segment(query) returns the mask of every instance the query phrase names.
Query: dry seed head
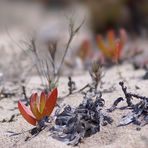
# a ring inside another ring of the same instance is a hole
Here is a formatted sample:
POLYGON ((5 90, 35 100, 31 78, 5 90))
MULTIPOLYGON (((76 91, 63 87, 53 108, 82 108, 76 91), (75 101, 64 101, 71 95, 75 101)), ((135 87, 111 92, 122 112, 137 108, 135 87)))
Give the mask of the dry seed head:
POLYGON ((101 67, 99 63, 100 62, 94 61, 91 66, 91 70, 89 71, 90 73, 90 75, 92 79, 94 85, 97 90, 97 87, 98 85, 101 80, 102 74, 102 73, 101 67))
POLYGON ((94 76, 101 77, 101 72, 102 74, 101 69, 101 67, 99 63, 100 62, 95 61, 94 63, 93 61, 91 68, 91 72, 94 76))

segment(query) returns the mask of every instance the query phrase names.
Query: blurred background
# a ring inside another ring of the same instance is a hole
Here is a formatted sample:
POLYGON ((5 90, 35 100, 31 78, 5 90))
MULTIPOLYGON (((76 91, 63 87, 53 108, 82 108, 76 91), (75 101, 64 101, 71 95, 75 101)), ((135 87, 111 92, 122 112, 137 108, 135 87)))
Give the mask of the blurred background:
POLYGON ((63 49, 65 45, 68 38, 69 33, 68 26, 68 19, 72 17, 74 20, 76 26, 79 25, 85 18, 85 23, 78 34, 74 39, 71 45, 71 49, 69 53, 68 53, 70 61, 73 61, 74 55, 72 54, 76 54, 76 51, 84 40, 90 40, 94 42, 95 37, 98 33, 105 34, 108 30, 113 29, 117 31, 121 28, 123 28, 128 32, 128 36, 132 39, 136 39, 135 47, 139 45, 139 39, 146 41, 138 48, 143 48, 147 44, 148 28, 148 0, 1 0, 0 3, 0 73, 8 79, 18 79, 27 68, 29 72, 28 63, 32 63, 32 59, 27 55, 28 53, 26 44, 28 43, 31 38, 35 36, 37 39, 37 46, 44 58, 46 58, 46 53, 44 49, 48 49, 48 43, 51 41, 58 41, 58 53, 57 59, 60 59, 63 55, 63 49), (27 53, 25 51, 26 49, 27 53))
MULTIPOLYGON (((91 30, 94 33, 103 32, 111 28, 118 29, 122 27, 133 33, 141 34, 145 30, 147 30, 148 24, 148 1, 146 0, 91 0, 2 0, 0 1, 1 11, 1 20, 0 22, 4 24, 4 23, 14 25, 23 20, 31 23, 31 21, 35 21, 35 17, 39 17, 39 13, 41 15, 41 11, 45 10, 46 11, 56 11, 57 13, 62 10, 70 9, 69 11, 70 13, 73 8, 73 11, 77 12, 79 8, 82 11, 87 10, 88 13, 85 12, 85 16, 89 17, 89 21, 91 30), (32 16, 33 11, 35 12, 34 16, 32 16)), ((79 16, 78 14, 77 17, 79 16)))

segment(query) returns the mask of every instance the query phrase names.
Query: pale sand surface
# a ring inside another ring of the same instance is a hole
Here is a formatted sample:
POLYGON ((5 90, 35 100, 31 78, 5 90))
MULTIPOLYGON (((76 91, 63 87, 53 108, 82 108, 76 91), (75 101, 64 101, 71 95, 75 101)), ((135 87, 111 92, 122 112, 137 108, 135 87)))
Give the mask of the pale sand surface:
MULTIPOLYGON (((33 15, 37 13, 30 11, 29 7, 27 13, 25 9, 26 14, 31 19, 27 20, 23 18, 24 14, 15 12, 16 14, 12 13, 12 16, 18 14, 18 24, 11 28, 10 26, 14 26, 10 22, 6 23, 8 18, 8 22, 10 18, 4 15, 4 20, 2 20, 1 28, 0 41, 0 72, 4 72, 4 76, 13 80, 13 78, 17 79, 21 76, 22 72, 26 71, 25 67, 31 66, 26 59, 28 59, 17 45, 18 42, 22 47, 21 41, 24 40, 33 28, 37 28, 38 24, 42 21, 40 15, 33 15), (7 27, 11 29, 6 30, 7 27), (33 16, 39 16, 36 18, 33 16), (20 52, 22 55, 22 57, 20 56, 20 52)), ((142 127, 140 131, 136 130, 137 126, 132 124, 122 127, 117 127, 122 116, 129 112, 129 110, 116 110, 110 114, 114 121, 112 125, 108 125, 104 127, 101 127, 101 131, 94 135, 86 139, 80 144, 76 147, 85 148, 148 148, 148 125, 142 127)), ((68 148, 72 147, 67 145, 52 138, 51 139, 50 132, 47 130, 43 131, 37 136, 27 141, 24 141, 28 134, 26 131, 34 127, 29 124, 20 116, 16 116, 15 121, 10 123, 4 122, 5 123, 0 122, 0 144, 0 148, 10 148, 14 147, 29 148, 40 148, 44 147, 51 148, 68 148), (16 133, 22 132, 23 134, 16 136, 10 137, 11 134, 7 131, 17 132, 16 133)), ((114 67, 104 71, 105 75, 102 80, 103 80, 104 84, 102 89, 109 89, 113 86, 115 89, 114 91, 107 93, 103 93, 103 97, 106 102, 105 108, 109 108, 111 106, 115 99, 121 96, 125 97, 124 96, 119 85, 118 84, 120 80, 118 73, 118 69, 122 73, 122 77, 126 80, 125 85, 128 86, 129 91, 143 95, 148 97, 148 93, 147 89, 148 85, 148 80, 142 80, 141 77, 145 74, 145 70, 133 70, 132 65, 123 64, 125 65, 118 67, 114 67), (135 89, 137 85, 141 89, 135 89)), ((16 102, 23 96, 18 97, 6 98, 0 101, 0 121, 4 119, 9 120, 13 114, 18 114, 17 104, 16 102)), ((86 72, 78 72, 82 74, 72 77, 76 84, 78 90, 91 81, 89 74, 86 72)), ((34 76, 30 78, 27 77, 28 80, 27 85, 27 93, 29 97, 32 91, 36 91, 38 87, 40 87, 41 82, 38 76, 34 76)), ((59 100, 59 103, 64 104, 69 104, 73 106, 77 106, 82 101, 83 97, 81 94, 75 94, 68 97, 63 100, 59 100)), ((67 77, 61 77, 58 87, 59 93, 59 97, 64 96, 68 93, 68 89, 67 84, 68 80, 67 77)), ((147 40, 142 39, 132 42, 133 47, 144 48, 148 47, 147 40)), ((10 8, 13 9, 10 11, 8 16, 15 10, 11 4, 10 8)), ((126 104, 121 102, 120 106, 124 106, 126 104)), ((78 46, 78 42, 74 42, 74 45, 78 46)), ((4 10, 3 11, 7 9, 1 5, 4 10)), ((49 19, 49 23, 53 19, 49 19)), ((147 57, 148 53, 144 55, 147 57)))
MULTIPOLYGON (((117 127, 122 116, 129 112, 129 110, 116 110, 110 114, 114 121, 112 125, 108 125, 104 127, 101 127, 101 131, 94 135, 88 138, 84 139, 83 143, 80 144, 76 147, 87 148, 111 148, 109 147, 116 148, 146 148, 148 144, 148 127, 147 125, 141 128, 140 132, 136 130, 137 126, 132 124, 122 127, 117 127)), ((16 116, 14 122, 8 123, 0 123, 0 147, 23 147, 28 148, 26 147, 39 148, 43 147, 58 148, 62 148, 71 147, 50 137, 50 132, 47 130, 43 131, 37 136, 26 142, 25 139, 28 133, 26 132, 18 136, 10 137, 10 135, 7 131, 21 132, 26 131, 32 128, 21 116, 16 116)), ((107 93, 103 93, 103 97, 106 102, 105 108, 109 108, 115 99, 120 96, 124 96, 118 83, 120 81, 118 73, 118 69, 122 73, 122 77, 127 80, 125 83, 128 87, 129 91, 143 95, 148 96, 147 85, 148 87, 148 80, 141 80, 141 77, 145 74, 144 70, 136 70, 138 71, 133 70, 132 66, 126 64, 118 68, 116 67, 111 68, 106 71, 104 76, 102 80, 105 82, 102 89, 108 89, 114 85, 115 91, 107 93), (135 86, 137 86, 141 89, 136 89, 135 86)), ((9 111, 18 105, 12 101, 20 99, 18 98, 8 98, 0 101, 0 105, 4 108, 0 110, 1 114, 0 119, 1 120, 5 118, 9 119, 12 114, 19 113, 17 109, 14 111, 9 111)), ((76 94, 62 100, 58 100, 62 103, 69 104, 73 106, 77 106, 82 100, 83 96, 80 94, 76 94)), ((78 89, 82 87, 86 84, 91 81, 89 74, 85 73, 79 76, 74 76, 73 79, 76 83, 78 89)), ((67 78, 63 76, 60 80, 58 89, 59 91, 59 96, 63 96, 67 94, 67 78)), ((40 79, 36 76, 31 78, 30 83, 29 81, 28 86, 36 88, 40 83, 40 79)), ((119 105, 124 106, 124 102, 119 105)))

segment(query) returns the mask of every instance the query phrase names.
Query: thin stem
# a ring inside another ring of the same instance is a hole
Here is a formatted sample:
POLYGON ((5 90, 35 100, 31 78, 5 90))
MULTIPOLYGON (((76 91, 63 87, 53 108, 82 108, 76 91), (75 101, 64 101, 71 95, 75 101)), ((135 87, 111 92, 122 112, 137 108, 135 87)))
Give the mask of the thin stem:
POLYGON ((83 20, 81 24, 74 30, 74 24, 72 20, 70 20, 70 25, 69 23, 70 28, 70 32, 69 39, 66 46, 65 51, 63 56, 58 70, 56 76, 57 74, 57 80, 55 82, 56 84, 59 80, 59 79, 60 75, 59 77, 64 61, 67 54, 68 49, 69 49, 70 44, 72 41, 75 35, 80 29, 84 23, 85 20, 83 20))

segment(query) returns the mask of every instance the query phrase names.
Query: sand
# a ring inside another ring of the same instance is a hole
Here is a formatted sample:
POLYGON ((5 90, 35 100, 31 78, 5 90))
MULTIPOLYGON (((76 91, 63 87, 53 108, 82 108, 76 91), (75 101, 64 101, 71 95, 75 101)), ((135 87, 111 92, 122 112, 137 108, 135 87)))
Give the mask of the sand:
MULTIPOLYGON (((23 10, 18 6, 19 10, 14 13, 12 13, 15 9, 15 7, 11 5, 7 8, 0 5, 2 9, 0 9, 1 11, 6 13, 4 14, 0 26, 0 70, 4 75, 5 81, 9 81, 8 82, 21 79, 22 72, 24 72, 33 65, 27 62, 31 60, 26 56, 24 56, 24 52, 18 47, 17 43, 22 46, 21 41, 27 38, 29 33, 35 28, 39 28, 38 27, 43 19, 41 14, 35 15, 39 11, 32 11, 32 7, 28 9, 27 13, 25 5, 23 10), (14 23, 8 20, 12 17, 16 20, 14 23), (6 14, 8 8, 11 8, 10 14, 6 14), (27 19, 24 16, 24 12, 26 13, 27 19), (8 26, 9 30, 6 29, 8 26), (36 18, 33 16, 37 16, 36 18)), ((68 148, 72 147, 67 145, 52 138, 47 128, 36 136, 27 141, 24 141, 28 135, 28 130, 32 129, 33 127, 25 121, 21 115, 17 115, 19 112, 17 108, 17 101, 23 97, 20 92, 20 87, 18 83, 12 83, 8 84, 8 88, 12 89, 16 88, 18 92, 17 96, 13 97, 3 98, 0 102, 0 148, 10 148, 14 147, 29 148, 68 148), (9 120, 12 115, 16 115, 15 117, 13 122, 1 122, 4 120, 9 120), (20 135, 15 136, 11 136, 12 132, 21 133, 20 135)), ((108 125, 104 127, 101 127, 101 131, 94 135, 90 137, 85 139, 76 147, 85 148, 147 148, 148 144, 148 125, 142 127, 140 131, 136 130, 137 126, 132 124, 125 126, 121 127, 117 127, 122 116, 127 114, 129 110, 116 110, 110 114, 114 121, 112 125, 108 125)), ((145 74, 145 70, 134 70, 131 64, 126 63, 118 67, 116 66, 110 68, 103 71, 104 75, 102 79, 104 83, 101 90, 110 90, 110 88, 114 88, 114 91, 104 92, 103 97, 105 100, 105 107, 106 109, 110 107, 116 98, 124 96, 118 83, 123 79, 125 80, 125 85, 128 86, 129 91, 135 92, 148 97, 147 85, 148 87, 148 80, 142 80, 141 77, 145 74), (119 71, 121 72, 122 78, 119 77, 119 71), (136 89, 138 87, 141 89, 136 89)), ((38 88, 41 88, 41 81, 39 77, 33 73, 29 72, 27 76, 27 81, 26 85, 27 91, 27 95, 30 96, 32 91, 38 91, 38 88)), ((77 89, 79 89, 92 81, 88 73, 84 71, 80 71, 78 75, 73 76, 73 80, 75 81, 77 89)), ((69 104, 73 106, 77 106, 81 102, 83 98, 82 94, 78 93, 70 96, 64 99, 58 99, 58 102, 60 105, 65 104, 69 104)), ((59 82, 58 88, 59 94, 59 98, 66 95, 68 93, 68 89, 67 84, 68 80, 66 76, 62 76, 59 82)), ((138 39, 138 41, 132 42, 133 48, 148 48, 147 40, 142 39, 138 39)), ((46 17, 50 19, 45 20, 50 23, 52 19, 49 14, 46 17)), ((84 35, 83 32, 81 39, 89 33, 87 31, 84 35)), ((78 46, 77 40, 72 44, 78 46)), ((126 104, 122 103, 119 105, 122 106, 126 104)), ((53 31, 55 29, 51 27, 53 31)), ((48 22, 47 27, 48 29, 48 22)))
MULTIPOLYGON (((101 131, 94 135, 90 137, 83 140, 77 147, 84 148, 108 148, 112 147, 117 148, 146 148, 148 144, 148 127, 147 125, 141 128, 140 132, 136 130, 137 126, 132 124, 125 126, 121 127, 117 127, 122 116, 126 114, 129 110, 116 110, 110 114, 114 121, 112 125, 108 125, 104 127, 101 127, 101 131)), ((30 125, 20 116, 20 115, 15 117, 14 121, 9 123, 5 122, 6 123, 0 123, 0 143, 1 147, 23 147, 27 148, 28 147, 37 148, 46 147, 57 148, 61 148, 72 147, 67 145, 52 138, 48 129, 45 130, 35 137, 34 137, 27 141, 24 141, 28 134, 27 130, 34 128, 30 125), (11 137, 11 132, 22 133, 21 135, 11 137)), ((106 93, 103 93, 103 97, 106 102, 105 108, 109 108, 115 99, 120 96, 124 96, 118 84, 119 81, 121 80, 118 74, 118 71, 122 72, 122 77, 126 80, 125 83, 128 87, 128 89, 132 91, 143 95, 148 96, 147 86, 148 84, 148 80, 142 80, 141 78, 145 72, 144 70, 134 70, 130 64, 125 64, 117 68, 116 66, 105 71, 105 75, 102 80, 105 84, 103 86, 102 90, 107 89, 114 87, 114 91, 106 93), (140 89, 136 89, 137 85, 140 89)), ((13 96, 13 98, 7 98, 0 101, 0 105, 4 109, 0 108, 1 116, 0 121, 5 118, 9 119, 13 113, 18 113, 18 108, 14 111, 9 111, 18 105, 12 102, 20 99, 13 96)), ((80 94, 76 94, 66 98, 62 100, 59 99, 60 104, 69 104, 73 106, 77 106, 82 100, 83 96, 80 94)), ((91 81, 89 74, 86 72, 79 76, 74 76, 73 79, 76 83, 77 89, 82 87, 91 81)), ((67 77, 61 77, 58 88, 59 92, 59 96, 65 96, 68 92, 67 81, 67 77)), ((33 76, 27 86, 35 87, 39 86, 40 80, 38 76, 33 76)), ((124 102, 119 105, 124 106, 124 102)))

